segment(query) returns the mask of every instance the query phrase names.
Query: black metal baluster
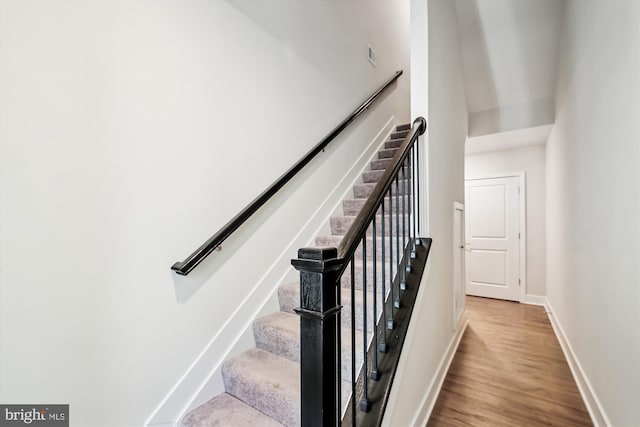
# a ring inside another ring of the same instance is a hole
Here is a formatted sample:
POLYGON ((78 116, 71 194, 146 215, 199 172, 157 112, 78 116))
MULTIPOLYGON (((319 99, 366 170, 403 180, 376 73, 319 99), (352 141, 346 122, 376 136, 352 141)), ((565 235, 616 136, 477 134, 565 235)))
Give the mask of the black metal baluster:
MULTIPOLYGON (((401 238, 400 233, 400 219, 399 184, 399 174, 395 176, 395 180, 396 212, 396 239, 397 269, 396 273, 398 276, 402 267, 401 263, 400 250, 400 242, 401 238)), ((393 303, 395 308, 401 308, 400 294, 400 290, 399 288, 396 297, 393 303)))
POLYGON ((356 426, 356 398, 357 400, 356 391, 356 344, 355 327, 356 323, 355 318, 355 257, 351 259, 351 289, 350 293, 351 297, 351 367, 351 400, 352 426, 356 426))
POLYGON ((405 170, 406 157, 403 161, 401 169, 402 181, 402 250, 403 255, 402 260, 402 279, 400 285, 400 290, 406 290, 406 275, 409 271, 410 265, 406 256, 406 236, 407 232, 406 228, 406 201, 409 196, 407 192, 407 182, 405 170))
MULTIPOLYGON (((393 266, 394 268, 393 259, 393 197, 391 188, 390 187, 388 192, 389 196, 389 204, 390 208, 389 217, 389 253, 390 257, 389 268, 389 290, 390 294, 389 301, 394 302, 393 277, 393 266)), ((393 319, 393 306, 389 311, 389 319, 387 323, 387 329, 392 330, 395 328, 395 323, 393 319)))
MULTIPOLYGON (((381 252, 381 265, 382 269, 381 274, 382 274, 381 281, 382 307, 382 324, 386 325, 387 320, 386 319, 386 274, 385 239, 385 206, 384 199, 383 197, 381 207, 382 214, 381 221, 381 252)), ((386 340, 386 334, 387 333, 383 332, 379 349, 383 353, 387 353, 388 347, 386 340)))
POLYGON ((415 169, 415 163, 416 157, 415 152, 417 148, 417 143, 418 139, 416 139, 413 144, 410 157, 411 159, 411 168, 410 173, 412 194, 411 199, 413 203, 411 205, 409 209, 410 214, 412 219, 411 223, 412 229, 412 247, 411 258, 415 260, 416 254, 416 241, 417 237, 416 230, 416 220, 417 222, 416 213, 416 192, 415 169))
MULTIPOLYGON (((420 224, 421 219, 420 216, 420 181, 419 170, 420 166, 419 145, 419 135, 416 140, 416 167, 415 176, 417 192, 417 225, 418 233, 422 234, 422 230, 420 224)), ((416 245, 421 245, 421 241, 420 238, 416 238, 416 245)))
POLYGON ((360 410, 367 413, 370 409, 370 403, 368 399, 368 377, 367 370, 368 366, 367 353, 367 286, 366 273, 367 269, 366 254, 366 250, 367 246, 366 241, 366 232, 362 239, 362 256, 363 278, 363 307, 362 311, 363 317, 363 372, 363 395, 360 404, 360 410))
MULTIPOLYGON (((371 379, 376 381, 379 379, 378 364, 378 354, 377 350, 378 346, 377 327, 377 253, 377 221, 376 219, 377 215, 374 215, 372 225, 373 229, 372 233, 373 249, 373 284, 373 322, 372 326, 373 340, 373 365, 371 371, 371 379)), ((384 246, 384 240, 383 242, 383 248, 384 246)))

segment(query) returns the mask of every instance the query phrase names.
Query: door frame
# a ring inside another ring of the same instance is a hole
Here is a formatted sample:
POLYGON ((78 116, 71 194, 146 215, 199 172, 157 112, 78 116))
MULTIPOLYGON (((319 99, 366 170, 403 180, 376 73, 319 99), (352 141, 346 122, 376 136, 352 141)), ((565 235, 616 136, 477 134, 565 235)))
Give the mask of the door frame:
MULTIPOLYGON (((524 303, 526 299, 527 278, 526 263, 526 197, 526 175, 525 171, 516 171, 518 172, 498 173, 491 173, 467 176, 463 179, 466 181, 514 177, 518 178, 519 220, 519 231, 520 235, 519 244, 519 268, 520 272, 519 277, 519 302, 524 303)), ((467 270, 466 229, 465 232, 465 293, 466 291, 466 284, 468 280, 466 276, 468 269, 467 270)))
POLYGON ((462 270, 460 279, 462 287, 462 307, 457 307, 456 302, 456 287, 458 284, 454 283, 452 287, 453 305, 453 329, 457 330, 458 326, 466 308, 465 302, 467 277, 466 279, 466 252, 463 248, 466 246, 465 221, 465 211, 464 204, 454 200, 452 212, 454 222, 452 229, 452 236, 453 246, 452 251, 453 261, 453 274, 452 278, 455 277, 455 271, 457 267, 455 262, 456 256, 456 251, 461 249, 455 240, 457 224, 455 222, 456 211, 460 211, 462 216, 461 219, 460 230, 462 241, 462 253, 460 261, 462 265, 460 266, 462 270))

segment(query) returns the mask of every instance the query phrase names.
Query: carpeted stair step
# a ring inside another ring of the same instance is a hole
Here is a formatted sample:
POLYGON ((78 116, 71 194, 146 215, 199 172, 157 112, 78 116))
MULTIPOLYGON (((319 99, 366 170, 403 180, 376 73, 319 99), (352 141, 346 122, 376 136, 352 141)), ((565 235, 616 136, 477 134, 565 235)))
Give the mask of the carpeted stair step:
MULTIPOLYGON (((391 163, 392 158, 387 158, 389 159, 375 159, 370 162, 371 170, 386 170, 386 169, 391 163)), ((410 166, 409 166, 405 169, 409 171, 410 171, 410 166)))
POLYGON ((398 131, 406 131, 410 130, 411 126, 411 124, 407 123, 406 124, 402 124, 397 126, 396 129, 398 131))
MULTIPOLYGON (((372 171, 367 171, 363 172, 362 177, 363 183, 378 183, 382 178, 385 172, 385 170, 370 170, 372 171)), ((410 168, 405 169, 405 175, 408 176, 410 172, 410 168)))
MULTIPOLYGON (((344 236, 318 236, 315 242, 317 246, 326 247, 338 247, 343 237, 344 236)), ((391 240, 391 246, 387 235, 384 240, 385 254, 388 258, 390 251, 389 253, 390 246, 393 250, 393 258, 396 259, 397 253, 397 246, 400 245, 400 253, 402 250, 402 240, 399 241, 395 236, 395 228, 394 231, 394 236, 391 240)), ((374 256, 373 253, 373 240, 370 236, 366 238, 367 245, 366 249, 367 260, 372 260, 374 256)), ((382 254, 382 239, 378 236, 376 239, 376 258, 380 261, 382 254)), ((354 256, 356 260, 362 260, 362 244, 356 250, 354 256)))
POLYGON ((386 169, 391 163, 391 159, 376 159, 371 161, 370 166, 371 164, 371 170, 386 170, 386 169))
POLYGON ((399 148, 404 140, 405 139, 390 139, 384 143, 384 148, 388 149, 393 148, 399 148))
MULTIPOLYGON (((300 291, 298 282, 285 283, 278 288, 278 295, 281 312, 293 313, 294 308, 300 307, 300 291)), ((347 288, 341 287, 341 303, 342 307, 341 314, 342 327, 347 328, 351 328, 351 291, 347 288)), ((360 289, 355 291, 355 311, 356 329, 363 330, 363 293, 360 289)), ((372 294, 367 292, 367 306, 368 329, 372 329, 372 294)), ((378 297, 378 313, 382 306, 378 297)))
MULTIPOLYGON (((257 348, 270 352, 295 362, 300 362, 300 319, 298 315, 281 311, 258 318, 254 323, 253 329, 257 348)), ((342 362, 341 367, 343 380, 351 380, 351 360, 352 356, 351 345, 350 329, 342 328, 342 362)), ((362 344, 363 334, 361 330, 356 330, 356 368, 362 364, 362 344)), ((371 337, 371 331, 367 334, 371 337)))
MULTIPOLYGON (((355 278, 354 283, 355 289, 361 291, 364 284, 362 271, 363 273, 362 263, 356 263, 355 270, 355 278)), ((373 262, 367 265, 366 283, 368 292, 373 292, 373 262)), ((382 271, 382 266, 380 262, 376 262, 376 280, 377 284, 376 288, 379 298, 381 295, 382 271)), ((341 286, 345 288, 351 288, 351 269, 347 267, 341 278, 341 286)), ((385 287, 388 288, 389 280, 389 268, 388 263, 385 266, 385 287)))
MULTIPOLYGON (((357 216, 353 215, 346 215, 344 216, 338 216, 330 218, 331 231, 332 235, 344 236, 352 226, 357 216)), ((393 230, 395 233, 396 221, 399 220, 401 229, 402 227, 404 219, 405 227, 409 227, 409 218, 407 215, 401 216, 397 219, 395 214, 390 217, 389 215, 385 215, 384 221, 385 231, 385 236, 389 235, 390 219, 394 228, 393 230)), ((381 215, 376 215, 376 231, 377 237, 381 237, 383 223, 381 215)), ((373 232, 373 224, 371 224, 367 231, 367 236, 372 236, 373 232)), ((407 211, 409 206, 404 206, 407 211)))
POLYGON ((399 148, 404 140, 405 139, 402 138, 398 139, 391 139, 385 142, 384 144, 384 148, 388 149, 391 148, 399 148))
POLYGON ((296 314, 280 311, 260 317, 253 322, 253 333, 257 348, 267 351, 295 362, 299 362, 300 358, 299 349, 300 351, 300 329, 299 325, 300 319, 296 314))
POLYGON ((396 148, 385 148, 378 151, 378 159, 382 159, 393 158, 396 153, 399 150, 396 148))
MULTIPOLYGON (((343 211, 344 215, 351 216, 357 216, 362 209, 367 200, 366 198, 357 198, 353 199, 345 199, 343 202, 343 211)), ((389 202, 389 197, 387 196, 384 200, 385 205, 384 208, 385 214, 388 215, 391 209, 391 205, 389 202)), ((410 202, 408 196, 400 197, 399 195, 398 200, 401 208, 403 202, 407 207, 410 202)), ((392 201, 394 214, 396 211, 396 199, 394 196, 392 201)))
POLYGON ((291 427, 300 425, 300 364, 255 347, 225 361, 222 368, 222 375, 227 393, 237 398, 278 422, 291 427))
MULTIPOLYGON (((227 394, 274 420, 267 424, 235 424, 230 421, 219 424, 210 424, 224 426, 242 426, 261 427, 281 424, 288 427, 300 427, 300 364, 256 348, 246 351, 230 359, 223 364, 222 372, 227 394)), ((342 380, 342 408, 346 407, 351 391, 349 382, 342 380)), ((220 419, 219 414, 215 414, 210 418, 220 419)), ((234 407, 241 408, 240 404, 234 407)))
POLYGON ((367 171, 363 172, 362 177, 363 183, 375 183, 379 182, 383 175, 385 171, 383 170, 375 170, 371 171, 367 171))
MULTIPOLYGON (((355 279, 354 284, 357 291, 362 291, 363 287, 362 263, 357 261, 355 268, 355 279)), ((373 290, 373 264, 371 261, 367 266, 367 290, 372 293, 373 290)), ((351 284, 351 269, 347 267, 341 278, 341 286, 345 288, 350 288, 351 284)), ((382 267, 381 263, 377 262, 376 270, 377 289, 379 297, 381 294, 382 267)), ((385 267, 385 286, 388 290, 389 276, 390 275, 388 261, 385 267)), ((293 308, 300 306, 299 301, 297 301, 295 305, 288 306, 285 311, 293 312, 293 308)), ((289 284, 289 285, 279 288, 279 292, 288 292, 287 286, 292 286, 295 284, 289 284)), ((299 295, 298 291, 295 291, 295 296, 299 295)), ((296 281, 295 286, 299 286, 296 281)), ((394 268, 394 275, 395 273, 395 266, 394 268)))
MULTIPOLYGON (((354 198, 368 198, 372 194, 375 187, 378 183, 363 183, 361 184, 355 184, 353 188, 354 198)), ((394 183, 391 187, 391 194, 395 195, 396 193, 400 195, 407 194, 411 194, 411 180, 400 180, 398 183, 398 187, 396 190, 396 186, 394 183)))
POLYGON ((282 427, 282 424, 267 416, 245 403, 226 393, 222 393, 199 407, 188 413, 181 422, 181 426, 189 427, 235 426, 239 427, 246 426, 259 427, 282 427))
POLYGON ((401 130, 403 131, 399 131, 391 133, 390 138, 391 139, 405 138, 409 133, 409 130, 401 130))

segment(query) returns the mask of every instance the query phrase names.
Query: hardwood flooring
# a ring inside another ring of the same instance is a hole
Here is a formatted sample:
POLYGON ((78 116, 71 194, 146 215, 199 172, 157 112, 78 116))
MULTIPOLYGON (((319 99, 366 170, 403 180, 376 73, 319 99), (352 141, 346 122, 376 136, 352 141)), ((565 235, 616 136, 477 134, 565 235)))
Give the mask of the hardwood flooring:
POLYGON ((592 426, 591 421, 545 311, 542 307, 475 297, 466 297, 466 307, 470 315, 470 322, 464 334, 428 423, 427 427, 444 426, 592 426))

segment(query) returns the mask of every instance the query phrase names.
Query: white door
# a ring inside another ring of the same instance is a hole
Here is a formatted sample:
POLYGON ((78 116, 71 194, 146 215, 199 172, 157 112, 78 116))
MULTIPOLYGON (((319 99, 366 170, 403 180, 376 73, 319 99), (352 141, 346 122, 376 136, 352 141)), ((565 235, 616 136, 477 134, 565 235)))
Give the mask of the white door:
POLYGON ((468 295, 519 301, 520 297, 519 281, 520 277, 519 231, 519 178, 515 176, 483 179, 465 180, 466 229, 466 291, 468 295))

